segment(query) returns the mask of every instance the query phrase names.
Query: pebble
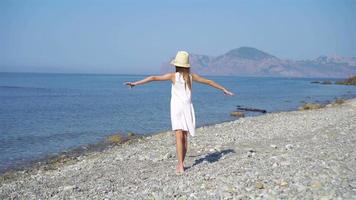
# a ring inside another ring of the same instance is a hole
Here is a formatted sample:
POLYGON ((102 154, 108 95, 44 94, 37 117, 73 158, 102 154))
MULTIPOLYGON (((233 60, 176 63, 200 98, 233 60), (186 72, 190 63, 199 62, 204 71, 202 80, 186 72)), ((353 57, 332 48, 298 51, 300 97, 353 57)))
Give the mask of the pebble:
POLYGON ((280 165, 283 166, 289 166, 290 164, 290 163, 286 161, 284 161, 280 162, 280 165))
POLYGON ((287 144, 286 146, 285 144, 285 149, 288 150, 290 150, 294 148, 295 147, 291 144, 287 144))
POLYGON ((259 182, 256 182, 255 187, 258 189, 264 189, 264 187, 263 183, 259 182))
POLYGON ((256 153, 254 152, 248 152, 247 157, 250 158, 254 156, 255 156, 256 153))
POLYGON ((284 187, 288 186, 288 182, 282 180, 280 183, 280 186, 284 187))
POLYGON ((320 189, 321 187, 321 183, 318 181, 313 181, 310 186, 311 188, 316 189, 320 189))
POLYGON ((353 188, 354 189, 356 189, 356 180, 352 180, 349 182, 349 186, 353 188))
POLYGON ((77 188, 77 186, 73 185, 68 185, 63 187, 63 191, 71 191, 77 188))
POLYGON ((170 153, 166 153, 163 157, 163 159, 168 159, 173 157, 174 156, 170 153))

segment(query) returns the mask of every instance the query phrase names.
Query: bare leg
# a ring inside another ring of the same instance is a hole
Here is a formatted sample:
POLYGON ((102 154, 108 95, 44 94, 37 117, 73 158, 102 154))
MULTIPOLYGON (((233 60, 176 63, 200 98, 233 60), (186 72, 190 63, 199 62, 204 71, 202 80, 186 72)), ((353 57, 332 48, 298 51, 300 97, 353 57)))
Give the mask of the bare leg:
POLYGON ((185 159, 188 146, 188 132, 187 131, 183 131, 184 137, 183 143, 184 147, 183 154, 183 163, 185 159))
POLYGON ((176 172, 183 172, 184 170, 183 158, 184 152, 184 143, 183 145, 184 136, 182 130, 177 130, 175 131, 176 135, 176 147, 178 162, 176 169, 176 172))

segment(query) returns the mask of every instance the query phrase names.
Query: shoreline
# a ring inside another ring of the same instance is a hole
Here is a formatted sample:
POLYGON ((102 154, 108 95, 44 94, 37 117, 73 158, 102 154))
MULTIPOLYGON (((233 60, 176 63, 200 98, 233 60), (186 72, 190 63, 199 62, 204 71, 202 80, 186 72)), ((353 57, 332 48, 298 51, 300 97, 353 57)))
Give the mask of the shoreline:
MULTIPOLYGON (((126 135, 128 134, 116 133, 108 135, 105 139, 91 144, 86 144, 70 148, 57 153, 43 156, 42 157, 26 161, 18 166, 14 166, 7 168, 9 169, 0 170, 0 182, 6 177, 13 177, 15 174, 20 173, 35 172, 39 170, 53 169, 61 165, 68 163, 72 163, 76 161, 81 157, 89 156, 94 153, 99 153, 110 150, 116 146, 120 146, 125 144, 134 144, 132 143, 143 141, 145 138, 168 133, 173 131, 170 130, 164 130, 166 131, 155 132, 144 134, 135 134, 131 136, 126 135), (122 141, 118 143, 107 142, 108 137, 119 135, 122 139, 122 141)), ((248 115, 244 117, 240 118, 238 117, 234 119, 222 121, 221 122, 205 124, 196 128, 196 129, 214 126, 221 124, 235 121, 243 118, 250 117, 256 117, 267 114, 289 112, 298 111, 298 107, 294 109, 274 111, 274 112, 261 113, 252 115, 248 115)), ((322 105, 322 109, 328 105, 332 104, 335 100, 340 99, 334 96, 334 100, 330 100, 322 101, 317 100, 309 103, 316 103, 322 105)), ((341 99, 346 101, 355 100, 356 102, 356 97, 348 99, 340 98, 341 99)), ((302 101, 301 105, 308 102, 302 101)))
MULTIPOLYGON (((130 144, 141 141, 145 138, 161 134, 166 134, 172 130, 166 130, 164 131, 155 132, 144 134, 134 134, 134 136, 127 136, 127 134, 117 133, 112 134, 108 135, 105 139, 91 144, 86 144, 71 148, 69 148, 57 153, 43 156, 37 159, 29 160, 24 163, 14 167, 9 167, 8 169, 0 170, 0 183, 3 176, 9 176, 9 174, 26 172, 31 172, 42 169, 52 169, 51 165, 57 162, 62 163, 70 162, 75 161, 79 157, 87 156, 92 153, 100 153, 106 150, 109 150, 116 146, 119 146, 127 143, 130 144), (109 137, 117 135, 122 136, 123 141, 116 144, 106 141, 109 137)), ((237 117, 236 119, 226 120, 215 123, 211 123, 205 124, 201 126, 196 127, 197 130, 199 128, 213 126, 218 124, 235 121, 239 119, 237 117)), ((250 117, 256 117, 264 114, 257 114, 259 115, 247 116, 250 117)), ((293 110, 290 110, 284 112, 288 112, 293 110)), ((283 112, 285 111, 276 111, 279 112, 283 112)), ((273 111, 269 113, 274 113, 273 111)))
POLYGON ((321 109, 272 113, 197 128, 197 136, 189 138, 189 145, 186 160, 187 169, 183 176, 174 175, 174 170, 176 162, 174 133, 171 131, 158 133, 150 136, 138 138, 99 152, 94 152, 78 157, 72 161, 60 163, 56 167, 47 169, 43 168, 26 171, 18 171, 0 177, 0 199, 7 199, 15 198, 24 199, 61 199, 65 198, 86 199, 130 199, 151 198, 155 199, 176 198, 195 199, 199 198, 214 199, 220 198, 247 199, 283 198, 334 199, 351 199, 356 197, 356 165, 354 143, 356 139, 356 98, 352 98, 339 105, 329 105, 321 109))

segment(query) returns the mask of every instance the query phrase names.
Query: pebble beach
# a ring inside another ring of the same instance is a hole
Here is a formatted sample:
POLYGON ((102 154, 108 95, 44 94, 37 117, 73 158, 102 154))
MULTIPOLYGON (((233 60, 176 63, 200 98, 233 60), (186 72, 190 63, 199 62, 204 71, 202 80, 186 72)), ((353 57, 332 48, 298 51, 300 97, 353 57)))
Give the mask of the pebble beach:
POLYGON ((42 167, 35 170, 22 170, 1 175, 0 183, 0 199, 356 199, 356 99, 351 99, 340 105, 329 105, 324 108, 312 110, 271 113, 255 117, 248 117, 229 122, 197 128, 195 137, 189 137, 188 149, 185 161, 186 171, 182 174, 175 174, 176 157, 175 137, 172 131, 135 139, 102 151, 79 156, 72 160, 51 168, 42 167))

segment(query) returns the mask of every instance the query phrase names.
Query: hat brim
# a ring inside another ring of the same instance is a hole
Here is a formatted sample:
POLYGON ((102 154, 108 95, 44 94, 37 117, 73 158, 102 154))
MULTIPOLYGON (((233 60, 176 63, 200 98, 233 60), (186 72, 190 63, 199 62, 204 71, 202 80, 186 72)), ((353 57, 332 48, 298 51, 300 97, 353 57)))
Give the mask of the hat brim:
POLYGON ((176 63, 175 60, 172 60, 170 63, 171 65, 179 67, 190 68, 190 64, 188 64, 176 63))

